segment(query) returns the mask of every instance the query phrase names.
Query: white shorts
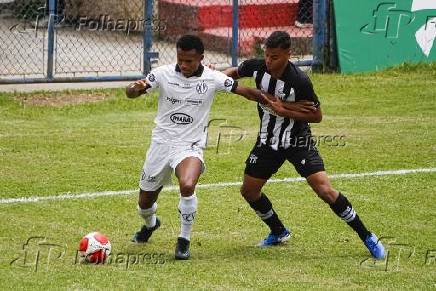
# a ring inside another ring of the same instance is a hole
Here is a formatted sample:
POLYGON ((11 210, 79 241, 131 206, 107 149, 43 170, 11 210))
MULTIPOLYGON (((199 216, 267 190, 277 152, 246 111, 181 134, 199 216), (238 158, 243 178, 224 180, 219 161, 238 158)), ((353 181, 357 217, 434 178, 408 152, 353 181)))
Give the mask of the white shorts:
POLYGON ((144 191, 155 191, 165 185, 171 184, 171 176, 178 164, 188 157, 197 157, 202 163, 202 172, 204 171, 205 167, 203 156, 203 152, 201 148, 195 145, 189 146, 190 145, 178 146, 165 144, 152 141, 146 155, 146 159, 144 164, 139 183, 139 187, 144 191))

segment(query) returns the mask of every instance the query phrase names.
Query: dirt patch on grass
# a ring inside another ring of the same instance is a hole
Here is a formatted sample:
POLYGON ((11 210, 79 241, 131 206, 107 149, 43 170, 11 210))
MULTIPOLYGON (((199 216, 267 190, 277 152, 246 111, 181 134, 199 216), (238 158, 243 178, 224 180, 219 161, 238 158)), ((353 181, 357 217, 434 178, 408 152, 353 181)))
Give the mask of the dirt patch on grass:
POLYGON ((91 103, 100 102, 105 100, 109 98, 109 94, 99 92, 91 93, 58 92, 54 92, 54 93, 34 94, 18 95, 14 97, 19 102, 29 106, 40 106, 57 107, 61 107, 69 105, 74 105, 86 103, 91 103))

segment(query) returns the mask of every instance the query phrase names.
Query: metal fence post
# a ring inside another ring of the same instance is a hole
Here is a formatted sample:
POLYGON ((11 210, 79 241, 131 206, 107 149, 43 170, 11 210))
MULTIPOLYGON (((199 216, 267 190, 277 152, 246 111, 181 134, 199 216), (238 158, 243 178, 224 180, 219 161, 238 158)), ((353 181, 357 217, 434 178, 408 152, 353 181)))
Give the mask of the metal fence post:
POLYGON ((231 51, 232 61, 232 66, 235 67, 238 65, 238 25, 239 25, 238 21, 239 7, 238 0, 233 0, 232 15, 232 47, 231 51))
POLYGON ((47 51, 48 49, 47 58, 47 76, 46 76, 48 80, 53 80, 54 57, 54 29, 56 13, 56 0, 49 0, 49 12, 48 33, 48 38, 47 51))
POLYGON ((328 21, 328 5, 327 0, 314 0, 313 15, 314 24, 313 47, 313 70, 323 70, 326 66, 326 51, 328 39, 327 37, 328 21))
POLYGON ((143 74, 145 75, 149 73, 151 69, 151 52, 153 37, 152 25, 153 23, 153 0, 145 0, 144 13, 144 28, 143 51, 143 74))

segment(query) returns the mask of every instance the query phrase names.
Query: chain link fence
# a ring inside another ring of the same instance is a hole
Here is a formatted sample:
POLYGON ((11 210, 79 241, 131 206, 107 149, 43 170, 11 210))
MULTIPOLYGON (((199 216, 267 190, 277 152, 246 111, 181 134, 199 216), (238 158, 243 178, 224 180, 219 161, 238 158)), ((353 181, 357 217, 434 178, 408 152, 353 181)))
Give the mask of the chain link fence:
MULTIPOLYGON (((232 0, 193 1, 183 0, 158 0, 155 7, 154 16, 159 18, 160 22, 165 23, 166 28, 155 34, 155 43, 154 47, 160 54, 159 62, 166 63, 174 59, 173 44, 178 37, 185 33, 193 33, 198 35, 204 40, 207 51, 205 55, 205 62, 215 63, 222 66, 229 66, 231 62, 232 34, 232 0)), ((292 39, 294 59, 310 58, 312 53, 312 43, 313 27, 312 20, 313 0, 253 0, 239 0, 238 12, 239 23, 238 28, 238 56, 240 60, 246 58, 262 55, 262 43, 269 34, 276 30, 285 30, 291 35, 292 39)))
POLYGON ((45 42, 46 35, 45 31, 34 31, 32 25, 32 21, 45 13, 44 8, 36 1, 30 1, 26 3, 23 1, 0 1, 0 75, 12 76, 15 75, 29 75, 42 76, 44 73, 45 63, 46 59, 44 53, 46 43, 45 42))
POLYGON ((58 0, 58 10, 62 11, 57 24, 55 42, 56 46, 55 53, 55 74, 76 74, 89 75, 90 73, 119 74, 127 75, 132 74, 142 74, 142 56, 143 44, 142 37, 144 13, 144 0, 132 0, 126 1, 114 0, 92 1, 58 0))
MULTIPOLYGON (((213 63, 220 67, 227 67, 232 64, 233 0, 106 0, 96 1, 74 0, 0 0, 0 81, 4 82, 18 78, 25 80, 44 79, 87 80, 87 78, 102 79, 106 77, 125 79, 141 76, 147 68, 148 52, 144 53, 144 47, 151 53, 158 53, 151 63, 153 67, 176 62, 175 42, 183 34, 190 33, 198 35, 203 39, 206 49, 204 63, 213 63), (153 7, 153 11, 146 11, 147 7, 153 7)), ((295 59, 310 58, 312 51, 312 39, 313 29, 312 20, 313 0, 239 0, 239 4, 236 8, 238 17, 238 55, 233 54, 233 58, 243 59, 262 55, 262 43, 273 30, 284 30, 289 32, 293 40, 292 47, 295 59)))

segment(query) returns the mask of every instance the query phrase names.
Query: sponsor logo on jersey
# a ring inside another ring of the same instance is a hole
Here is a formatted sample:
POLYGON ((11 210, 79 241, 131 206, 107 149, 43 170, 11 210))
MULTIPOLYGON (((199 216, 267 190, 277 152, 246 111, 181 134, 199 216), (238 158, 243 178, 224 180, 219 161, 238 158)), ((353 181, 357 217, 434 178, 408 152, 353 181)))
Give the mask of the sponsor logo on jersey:
POLYGON ((176 124, 182 124, 180 125, 190 124, 193 122, 193 118, 187 114, 183 113, 175 113, 171 115, 170 118, 171 121, 176 124))
POLYGON ((201 82, 196 85, 196 89, 198 94, 205 94, 207 92, 208 88, 207 84, 203 81, 201 82))
POLYGON ((199 99, 186 99, 186 103, 189 105, 198 106, 202 104, 203 104, 203 100, 199 99))
POLYGON ((169 85, 171 85, 186 89, 192 88, 191 84, 188 83, 184 84, 180 84, 176 82, 168 82, 169 85))
POLYGON ((166 100, 168 101, 174 105, 174 104, 178 103, 182 103, 183 102, 179 99, 172 97, 168 97, 167 95, 166 100))

